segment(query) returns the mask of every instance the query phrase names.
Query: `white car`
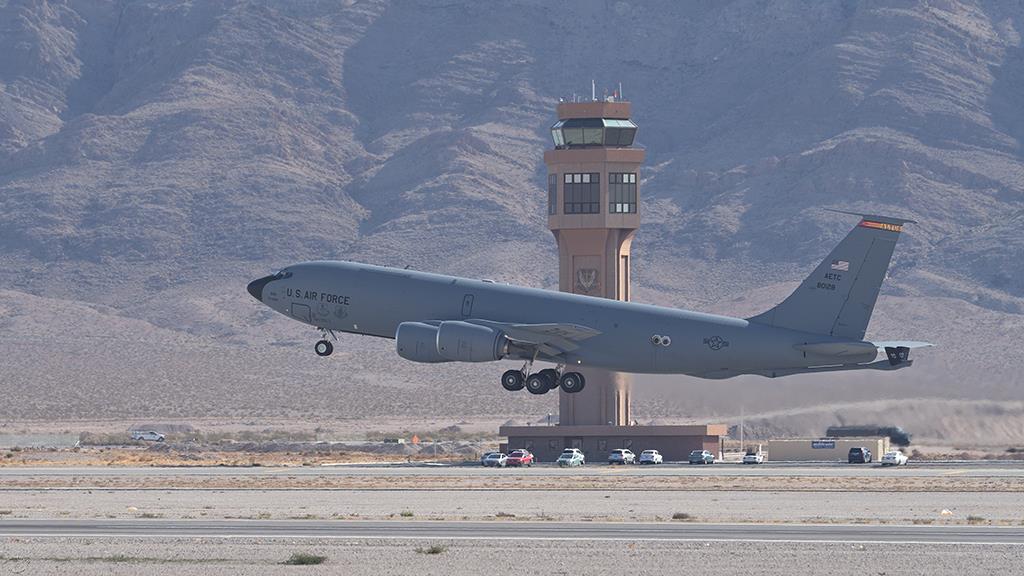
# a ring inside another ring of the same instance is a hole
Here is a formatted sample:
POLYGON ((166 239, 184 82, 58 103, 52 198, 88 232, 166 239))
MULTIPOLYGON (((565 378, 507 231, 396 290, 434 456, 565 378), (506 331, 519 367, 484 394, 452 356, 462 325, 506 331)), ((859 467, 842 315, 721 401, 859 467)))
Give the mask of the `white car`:
POLYGON ((636 456, 630 449, 614 449, 609 455, 608 460, 609 464, 634 464, 636 461, 636 456))
POLYGON ((573 448, 566 448, 562 453, 557 460, 557 464, 562 467, 566 467, 581 466, 585 465, 585 456, 579 449, 573 448))
POLYGON ((656 450, 645 450, 640 454, 639 461, 640 464, 659 464, 663 463, 663 456, 656 450))
POLYGON ((131 431, 131 439, 134 441, 144 441, 163 442, 165 438, 164 434, 154 431, 131 431))
POLYGON ((760 464, 764 462, 764 453, 759 451, 749 451, 743 456, 742 461, 743 464, 760 464))
POLYGON ((507 455, 500 452, 489 452, 482 457, 481 462, 482 466, 506 467, 507 463, 507 455))
POLYGON ((893 450, 885 453, 880 461, 882 466, 887 466, 891 465, 893 466, 906 465, 908 461, 908 457, 898 450, 893 450))

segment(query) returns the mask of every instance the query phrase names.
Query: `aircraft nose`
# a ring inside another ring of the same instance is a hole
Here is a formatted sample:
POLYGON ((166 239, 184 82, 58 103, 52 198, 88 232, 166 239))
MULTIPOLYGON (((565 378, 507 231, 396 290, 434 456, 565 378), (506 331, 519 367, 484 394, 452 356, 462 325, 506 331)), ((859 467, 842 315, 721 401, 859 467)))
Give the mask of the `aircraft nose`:
POLYGON ((262 291, 266 284, 275 279, 275 275, 269 275, 250 282, 247 286, 247 291, 256 299, 262 302, 262 291))

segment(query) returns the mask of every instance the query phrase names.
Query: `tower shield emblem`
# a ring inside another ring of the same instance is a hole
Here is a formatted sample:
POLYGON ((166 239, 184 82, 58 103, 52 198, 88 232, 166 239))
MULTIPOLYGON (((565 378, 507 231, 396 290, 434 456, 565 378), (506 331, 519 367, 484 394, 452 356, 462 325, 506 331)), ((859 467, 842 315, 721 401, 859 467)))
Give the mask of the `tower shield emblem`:
POLYGON ((576 288, 578 292, 586 293, 590 293, 594 291, 599 287, 598 278, 598 270, 593 268, 581 268, 577 270, 576 277, 576 288))

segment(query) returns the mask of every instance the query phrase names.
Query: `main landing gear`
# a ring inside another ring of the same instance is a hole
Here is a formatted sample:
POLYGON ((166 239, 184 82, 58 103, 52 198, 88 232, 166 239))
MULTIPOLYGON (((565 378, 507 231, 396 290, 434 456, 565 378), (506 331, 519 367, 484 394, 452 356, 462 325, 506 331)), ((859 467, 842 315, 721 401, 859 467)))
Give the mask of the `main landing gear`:
POLYGON ((331 355, 334 350, 334 345, 326 338, 329 334, 333 339, 337 340, 337 338, 331 330, 320 328, 319 329, 323 338, 317 342, 314 347, 314 350, 317 355, 321 357, 326 357, 331 355))
POLYGON ((559 365, 558 369, 546 369, 530 374, 529 367, 533 364, 528 362, 521 370, 508 370, 502 375, 501 382, 502 387, 509 391, 517 391, 525 388, 532 394, 541 395, 560 387, 567 393, 577 393, 583 390, 585 386, 585 377, 579 372, 563 372, 565 366, 559 365))

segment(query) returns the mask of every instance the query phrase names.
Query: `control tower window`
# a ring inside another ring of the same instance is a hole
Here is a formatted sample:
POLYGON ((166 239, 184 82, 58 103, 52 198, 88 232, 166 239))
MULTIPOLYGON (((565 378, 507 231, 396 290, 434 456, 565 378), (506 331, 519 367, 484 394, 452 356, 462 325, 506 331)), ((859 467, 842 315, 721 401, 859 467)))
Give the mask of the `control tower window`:
POLYGON ((590 147, 604 146, 609 147, 629 147, 633 144, 637 129, 637 125, 627 119, 585 118, 574 118, 559 121, 550 127, 555 148, 590 147))
POLYGON ((553 215, 557 214, 557 174, 550 174, 548 177, 548 189, 549 215, 553 215))
POLYGON ((627 147, 632 145, 634 140, 637 128, 635 124, 628 120, 608 119, 604 119, 603 122, 606 130, 605 145, 611 147, 627 147))
POLYGON ((564 214, 593 214, 600 213, 600 173, 565 173, 563 177, 564 214))
POLYGON ((551 127, 552 138, 557 149, 565 146, 565 141, 563 135, 562 129, 564 125, 564 121, 560 121, 551 127))
POLYGON ((636 173, 609 173, 609 213, 637 213, 637 196, 636 173))
POLYGON ((603 145, 603 131, 601 127, 595 127, 593 128, 583 127, 583 145, 596 145, 598 146, 603 145))

